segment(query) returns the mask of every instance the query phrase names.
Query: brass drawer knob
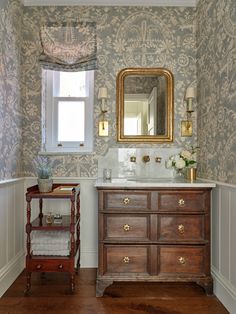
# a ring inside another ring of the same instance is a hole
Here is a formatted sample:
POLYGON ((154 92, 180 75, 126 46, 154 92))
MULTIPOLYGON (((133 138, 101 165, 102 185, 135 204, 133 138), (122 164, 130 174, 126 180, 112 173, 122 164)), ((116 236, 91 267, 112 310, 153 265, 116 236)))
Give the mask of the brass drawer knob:
POLYGON ((127 256, 126 255, 123 259, 124 264, 125 263, 129 263, 130 261, 129 257, 127 256))
POLYGON ((184 234, 185 230, 184 226, 185 225, 181 224, 178 226, 178 230, 180 234, 184 234))
POLYGON ((130 203, 130 199, 127 197, 126 196, 123 200, 123 202, 126 206, 127 205, 130 203))
POLYGON ((180 207, 184 206, 185 204, 185 200, 183 199, 179 199, 178 203, 180 207))
POLYGON ((123 226, 124 231, 129 231, 130 229, 130 225, 126 224, 123 226))
POLYGON ((185 258, 183 257, 179 257, 179 259, 178 260, 180 264, 184 265, 186 262, 185 258))
POLYGON ((58 269, 63 269, 63 264, 59 264, 58 267, 58 269))
POLYGON ((36 266, 37 271, 38 270, 42 268, 42 266, 43 265, 39 264, 37 265, 36 266))

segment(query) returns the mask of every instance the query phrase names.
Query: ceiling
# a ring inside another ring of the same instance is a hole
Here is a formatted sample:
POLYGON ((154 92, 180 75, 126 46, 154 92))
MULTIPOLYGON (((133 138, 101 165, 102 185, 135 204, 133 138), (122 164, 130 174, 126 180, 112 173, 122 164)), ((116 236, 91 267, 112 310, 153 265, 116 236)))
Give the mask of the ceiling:
POLYGON ((64 6, 77 5, 82 5, 87 6, 91 5, 98 6, 174 6, 195 7, 197 4, 197 0, 22 0, 23 4, 26 6, 46 6, 50 5, 61 6, 66 5, 64 6))

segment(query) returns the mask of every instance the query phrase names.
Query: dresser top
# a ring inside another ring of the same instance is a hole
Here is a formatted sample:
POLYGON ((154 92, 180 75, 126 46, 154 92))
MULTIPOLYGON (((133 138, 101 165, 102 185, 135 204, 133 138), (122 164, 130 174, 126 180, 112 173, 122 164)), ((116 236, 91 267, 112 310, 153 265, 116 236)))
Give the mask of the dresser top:
POLYGON ((149 188, 153 187, 164 188, 211 188, 216 187, 216 184, 199 179, 193 182, 190 182, 183 178, 179 179, 173 178, 121 178, 114 178, 110 181, 105 181, 101 178, 96 179, 95 187, 113 188, 111 187, 118 188, 149 188))

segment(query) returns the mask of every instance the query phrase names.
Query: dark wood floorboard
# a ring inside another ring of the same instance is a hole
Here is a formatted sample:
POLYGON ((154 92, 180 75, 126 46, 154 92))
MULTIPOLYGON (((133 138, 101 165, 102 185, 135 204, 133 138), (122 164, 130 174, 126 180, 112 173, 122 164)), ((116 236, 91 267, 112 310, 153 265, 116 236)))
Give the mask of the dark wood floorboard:
POLYGON ((72 313, 85 314, 133 314, 137 313, 142 314, 146 313, 151 314, 222 314, 229 313, 215 296, 206 296, 202 288, 195 284, 155 283, 115 283, 106 289, 104 297, 100 298, 95 298, 95 291, 96 269, 81 269, 76 279, 76 291, 74 295, 67 295, 68 279, 68 274, 47 273, 45 279, 42 279, 39 274, 32 274, 32 287, 30 296, 24 297, 23 293, 25 286, 25 273, 21 274, 0 300, 0 312, 5 314, 10 313, 63 313, 68 314, 72 313))

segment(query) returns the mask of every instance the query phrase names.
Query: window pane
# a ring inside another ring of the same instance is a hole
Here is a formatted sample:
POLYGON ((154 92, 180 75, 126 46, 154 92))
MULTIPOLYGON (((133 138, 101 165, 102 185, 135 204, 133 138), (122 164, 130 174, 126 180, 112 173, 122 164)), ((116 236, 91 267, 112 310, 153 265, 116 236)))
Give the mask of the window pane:
POLYGON ((85 72, 60 72, 60 76, 59 93, 58 97, 85 97, 86 95, 85 82, 85 72))
POLYGON ((84 113, 85 106, 84 102, 80 101, 59 101, 58 104, 58 141, 61 142, 84 141, 84 122, 85 118, 84 113))

